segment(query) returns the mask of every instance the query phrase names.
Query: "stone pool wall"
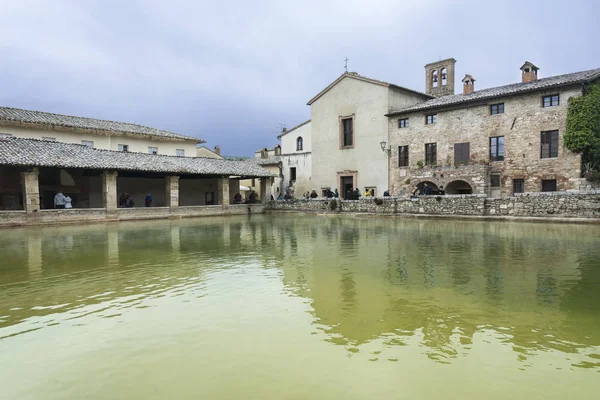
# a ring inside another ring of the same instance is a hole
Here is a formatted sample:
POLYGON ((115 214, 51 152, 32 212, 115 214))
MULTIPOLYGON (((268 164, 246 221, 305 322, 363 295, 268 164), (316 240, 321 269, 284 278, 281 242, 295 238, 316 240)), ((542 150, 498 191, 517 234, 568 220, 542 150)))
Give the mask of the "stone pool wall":
POLYGON ((43 225, 49 224, 80 223, 107 221, 121 221, 174 218, 250 214, 260 214, 264 212, 264 205, 260 204, 244 205, 231 205, 224 207, 220 205, 212 206, 191 206, 170 208, 166 207, 148 207, 120 208, 110 212, 105 209, 79 209, 75 208, 67 210, 63 209, 59 210, 52 209, 29 213, 23 210, 19 211, 0 211, 0 226, 43 225))
POLYGON ((488 216, 564 218, 600 218, 600 190, 592 190, 583 192, 565 192, 527 193, 505 198, 488 198, 484 195, 457 195, 435 196, 421 196, 417 198, 394 198, 350 200, 337 200, 335 206, 331 206, 330 200, 322 199, 279 201, 273 201, 268 204, 267 211, 288 211, 342 213, 406 214, 417 214, 451 216, 488 216))

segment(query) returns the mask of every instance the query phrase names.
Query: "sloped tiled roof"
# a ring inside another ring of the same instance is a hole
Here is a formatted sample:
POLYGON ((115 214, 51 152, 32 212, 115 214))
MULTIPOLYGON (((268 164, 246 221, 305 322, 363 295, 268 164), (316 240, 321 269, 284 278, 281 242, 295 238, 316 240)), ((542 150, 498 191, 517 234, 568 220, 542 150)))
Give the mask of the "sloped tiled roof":
POLYGON ((459 94, 441 97, 426 101, 404 109, 398 110, 393 110, 387 115, 390 116, 411 112, 460 105, 472 102, 506 96, 552 88, 591 81, 600 78, 600 69, 594 69, 585 71, 556 76, 540 79, 536 81, 527 83, 518 83, 475 91, 470 94, 459 94))
POLYGON ((355 72, 346 72, 339 77, 314 97, 308 101, 307 105, 311 105, 315 101, 322 96, 332 88, 338 83, 345 78, 350 78, 363 81, 382 86, 395 88, 415 94, 423 96, 425 98, 433 98, 433 96, 411 89, 398 85, 387 82, 374 79, 364 76, 360 75, 355 72))
POLYGON ((253 162, 259 165, 273 165, 278 164, 281 160, 281 156, 270 156, 265 158, 259 157, 255 157, 251 160, 248 161, 253 162))
POLYGON ((115 132, 148 136, 186 140, 193 140, 199 143, 204 143, 204 140, 194 137, 179 134, 167 131, 135 124, 82 117, 71 116, 44 112, 7 107, 0 107, 0 122, 5 121, 12 121, 16 122, 57 126, 115 132))
POLYGON ((279 135, 276 137, 279 139, 283 136, 305 125, 311 122, 310 118, 309 120, 306 121, 284 132, 283 132, 279 135))
POLYGON ((244 161, 233 161, 210 158, 204 158, 182 157, 95 149, 82 145, 40 140, 8 137, 10 138, 0 138, 0 165, 93 169, 154 172, 186 174, 256 177, 269 177, 273 175, 255 163, 244 161))

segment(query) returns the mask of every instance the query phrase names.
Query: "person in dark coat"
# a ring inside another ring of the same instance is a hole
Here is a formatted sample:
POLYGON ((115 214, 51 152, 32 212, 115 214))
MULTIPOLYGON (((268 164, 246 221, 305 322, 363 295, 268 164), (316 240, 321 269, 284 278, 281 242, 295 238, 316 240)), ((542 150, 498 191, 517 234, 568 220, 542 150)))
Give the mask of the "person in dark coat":
POLYGON ((433 190, 432 190, 431 186, 429 186, 426 182, 424 185, 423 194, 427 196, 429 196, 433 194, 433 190))

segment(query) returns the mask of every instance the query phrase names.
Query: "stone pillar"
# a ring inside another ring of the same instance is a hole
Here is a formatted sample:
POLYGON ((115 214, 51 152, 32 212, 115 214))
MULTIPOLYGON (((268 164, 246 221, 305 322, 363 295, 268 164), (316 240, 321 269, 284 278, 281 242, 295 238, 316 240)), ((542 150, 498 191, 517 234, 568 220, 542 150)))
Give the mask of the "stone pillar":
POLYGON ((107 212, 115 212, 118 206, 117 185, 117 181, 118 171, 113 171, 105 170, 102 176, 102 180, 103 206, 107 212))
POLYGON ((179 176, 168 176, 165 178, 166 182, 166 206, 171 208, 175 208, 179 207, 179 176))
POLYGON ((33 168, 33 170, 29 172, 21 172, 22 180, 23 200, 24 204, 24 208, 28 214, 38 212, 40 209, 39 180, 38 181, 39 174, 39 168, 33 168))
POLYGON ((270 178, 261 178, 260 181, 260 202, 265 205, 268 200, 267 197, 267 187, 270 183, 270 178))
POLYGON ((230 182, 229 177, 222 177, 218 179, 218 194, 222 208, 229 208, 230 202, 230 182))

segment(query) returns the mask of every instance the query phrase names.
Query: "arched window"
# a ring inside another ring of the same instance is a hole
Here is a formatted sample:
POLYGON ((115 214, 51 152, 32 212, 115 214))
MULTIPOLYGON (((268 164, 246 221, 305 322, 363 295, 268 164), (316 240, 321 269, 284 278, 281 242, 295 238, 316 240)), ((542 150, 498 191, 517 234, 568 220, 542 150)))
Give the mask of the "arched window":
POLYGON ((447 84, 447 70, 446 68, 442 68, 441 71, 441 85, 444 86, 447 84))
POLYGON ((297 151, 299 151, 303 150, 303 141, 302 137, 298 137, 297 140, 297 151))
POLYGON ((438 85, 438 72, 437 70, 433 70, 432 73, 432 85, 433 87, 437 87, 438 85))

